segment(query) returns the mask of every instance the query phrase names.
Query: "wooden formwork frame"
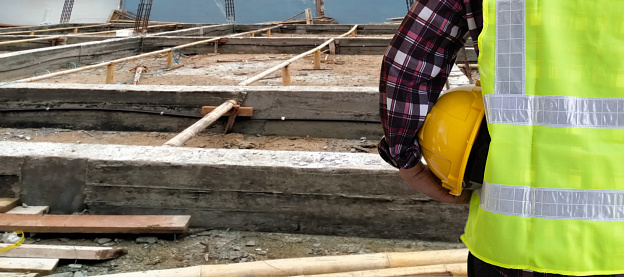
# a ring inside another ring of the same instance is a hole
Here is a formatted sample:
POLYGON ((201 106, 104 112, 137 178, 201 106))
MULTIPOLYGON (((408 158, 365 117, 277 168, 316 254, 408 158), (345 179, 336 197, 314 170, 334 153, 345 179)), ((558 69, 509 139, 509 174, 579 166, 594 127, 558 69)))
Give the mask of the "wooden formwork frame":
MULTIPOLYGON (((49 40, 57 40, 65 37, 74 36, 96 35, 116 33, 118 31, 116 30, 112 31, 104 31, 98 32, 82 33, 78 33, 74 32, 74 34, 66 35, 49 36, 37 38, 26 39, 0 42, 0 46, 14 44, 24 43, 29 42, 49 40)), ((180 24, 161 24, 163 25, 158 25, 148 26, 148 28, 169 27, 177 26, 180 24)), ((0 35, 4 35, 5 34, 0 34, 0 35)))
POLYGON ((54 31, 73 30, 74 34, 78 33, 79 28, 80 29, 88 28, 103 27, 108 27, 114 24, 110 23, 104 23, 106 24, 90 25, 85 26, 69 27, 58 28, 39 30, 15 31, 13 32, 0 33, 0 35, 10 35, 23 34, 27 34, 34 35, 35 33, 48 32, 54 31))
POLYGON ((10 83, 24 83, 38 81, 60 76, 103 67, 107 67, 106 82, 108 84, 112 83, 113 81, 116 64, 139 59, 151 56, 158 54, 167 53, 168 56, 167 61, 167 67, 171 66, 173 62, 173 53, 176 49, 180 49, 207 43, 215 43, 215 49, 219 42, 223 42, 227 38, 243 36, 254 33, 263 32, 272 29, 280 28, 282 25, 280 24, 275 26, 227 36, 221 37, 217 37, 209 39, 186 44, 180 45, 174 47, 133 56, 114 60, 97 64, 48 74, 40 76, 22 79, 10 83))
POLYGON ((257 75, 256 75, 245 81, 238 84, 242 86, 247 86, 278 70, 282 69, 282 83, 285 87, 291 84, 291 76, 289 68, 290 64, 310 54, 314 54, 314 69, 320 69, 320 58, 321 54, 320 52, 323 47, 329 46, 330 50, 330 54, 335 54, 335 48, 336 40, 348 36, 353 36, 356 32, 358 25, 354 25, 349 31, 339 36, 330 39, 325 42, 317 47, 294 57, 257 75))

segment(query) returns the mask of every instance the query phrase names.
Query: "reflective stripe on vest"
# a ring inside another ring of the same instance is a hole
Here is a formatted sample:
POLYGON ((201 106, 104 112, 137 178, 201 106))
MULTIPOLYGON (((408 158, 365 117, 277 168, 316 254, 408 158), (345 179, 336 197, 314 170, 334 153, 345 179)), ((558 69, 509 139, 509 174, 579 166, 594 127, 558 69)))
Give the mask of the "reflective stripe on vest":
POLYGON ((475 256, 489 263, 504 267, 567 275, 604 275, 624 273, 624 187, 624 52, 624 27, 620 14, 624 7, 624 1, 598 0, 484 0, 484 29, 479 40, 480 51, 479 62, 487 121, 492 140, 485 173, 483 190, 472 197, 469 217, 463 240, 475 256))
POLYGON ((513 216, 552 219, 577 220, 614 221, 624 221, 624 191, 565 189, 557 189, 502 185, 486 183, 481 192, 481 208, 488 212, 513 216))

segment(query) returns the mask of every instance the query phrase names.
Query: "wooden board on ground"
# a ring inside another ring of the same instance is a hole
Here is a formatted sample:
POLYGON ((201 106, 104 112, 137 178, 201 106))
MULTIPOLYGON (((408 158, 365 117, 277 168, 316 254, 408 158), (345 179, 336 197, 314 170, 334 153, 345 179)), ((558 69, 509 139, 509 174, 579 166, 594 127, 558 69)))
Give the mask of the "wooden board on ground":
POLYGON ((56 267, 59 260, 57 259, 26 258, 0 258, 0 272, 24 272, 31 273, 33 272, 45 274, 50 274, 56 267))
POLYGON ((18 205, 19 203, 19 199, 15 198, 0 198, 0 213, 3 213, 8 211, 12 209, 18 205))
POLYGON ((0 277, 35 277, 40 275, 37 273, 25 273, 7 272, 0 272, 0 277))
POLYGON ((8 214, 47 214, 49 210, 49 206, 28 206, 26 207, 18 206, 6 212, 8 214))
POLYGON ((182 215, 178 216, 148 215, 143 216, 139 215, 37 215, 15 214, 0 214, 0 231, 18 231, 42 233, 130 233, 134 234, 145 233, 177 233, 186 231, 189 228, 190 216, 182 215))
MULTIPOLYGON (((69 246, 53 245, 39 245, 23 244, 18 247, 4 252, 0 252, 0 257, 38 258, 52 258, 78 260, 104 260, 117 258, 127 254, 126 248, 108 247, 69 246)), ((0 249, 10 245, 8 244, 0 244, 0 249)))

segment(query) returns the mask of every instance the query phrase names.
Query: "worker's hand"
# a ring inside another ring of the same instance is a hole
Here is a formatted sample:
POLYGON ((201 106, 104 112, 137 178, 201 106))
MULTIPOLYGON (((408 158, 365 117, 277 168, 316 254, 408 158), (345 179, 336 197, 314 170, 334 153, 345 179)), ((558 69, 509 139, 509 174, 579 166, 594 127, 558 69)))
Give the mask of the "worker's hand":
POLYGON ((460 204, 464 204, 469 202, 471 194, 471 191, 467 190, 463 190, 461 196, 456 196, 449 194, 447 190, 441 186, 441 182, 429 169, 426 165, 420 163, 411 169, 400 169, 400 175, 406 183, 421 193, 437 201, 448 203, 460 204))

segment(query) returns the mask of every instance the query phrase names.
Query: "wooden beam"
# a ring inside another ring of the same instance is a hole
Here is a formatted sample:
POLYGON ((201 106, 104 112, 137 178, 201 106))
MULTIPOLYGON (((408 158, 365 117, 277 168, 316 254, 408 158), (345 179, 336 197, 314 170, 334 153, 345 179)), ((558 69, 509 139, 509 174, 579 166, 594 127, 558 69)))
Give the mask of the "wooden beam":
POLYGON ((270 277, 323 274, 392 268, 419 267, 432 265, 465 263, 468 256, 468 249, 449 250, 372 254, 316 257, 273 260, 243 263, 219 265, 208 265, 174 269, 137 272, 107 275, 101 275, 108 277, 163 277, 167 276, 186 277, 194 277, 207 276, 206 272, 217 273, 221 277, 247 276, 270 277))
POLYGON ((170 68, 173 64, 173 48, 171 51, 167 52, 167 55, 166 68, 170 68))
POLYGON ((12 214, 0 214, 0 231, 8 232, 21 230, 25 232, 46 233, 177 233, 185 231, 189 227, 190 216, 167 216, 149 215, 145 216, 133 215, 34 215, 12 214))
POLYGON ((234 100, 228 100, 222 104, 214 110, 206 115, 201 119, 170 140, 166 142, 163 146, 171 146, 178 147, 183 145, 184 143, 209 126, 235 106, 238 102, 234 100))
POLYGON ((26 206, 28 207, 17 206, 10 210, 5 213, 10 214, 47 214, 49 210, 49 206, 26 206))
POLYGON ((107 23, 105 24, 91 25, 75 27, 54 28, 54 29, 35 30, 19 31, 10 32, 0 33, 0 35, 6 35, 23 34, 27 33, 31 35, 34 35, 34 33, 41 32, 48 32, 57 31, 70 30, 87 28, 104 27, 112 25, 113 24, 107 23))
MULTIPOLYGON (((237 116, 248 117, 254 116, 253 115, 253 107, 239 107, 237 112, 237 116)), ((202 109, 202 115, 205 115, 211 112, 217 108, 216 106, 203 106, 202 109)), ((230 110, 229 112, 225 113, 224 116, 229 116, 233 114, 230 110)))
POLYGON ((19 199, 15 198, 0 198, 0 213, 3 213, 8 211, 12 209, 18 205, 20 201, 19 199))
POLYGON ((53 259, 31 258, 0 258, 0 271, 5 272, 25 272, 29 273, 34 272, 44 274, 50 274, 56 267, 60 259, 53 259))
MULTIPOLYGON (((117 258, 127 254, 127 249, 123 248, 78 246, 50 245, 23 244, 18 247, 4 252, 0 252, 0 257, 29 258, 51 258, 75 260, 104 260, 117 258)), ((1 248, 11 245, 9 244, 0 244, 0 248, 1 248)))

